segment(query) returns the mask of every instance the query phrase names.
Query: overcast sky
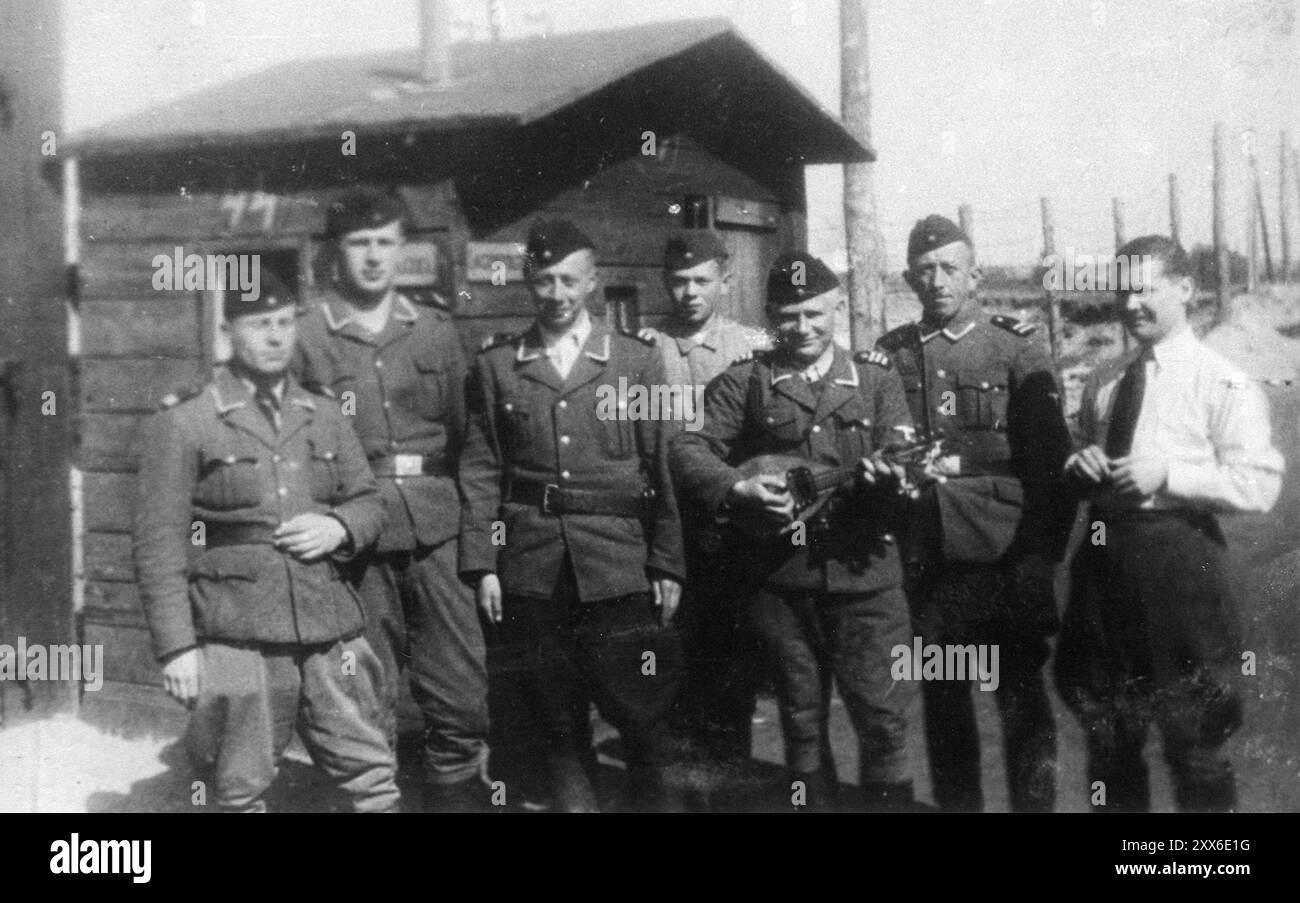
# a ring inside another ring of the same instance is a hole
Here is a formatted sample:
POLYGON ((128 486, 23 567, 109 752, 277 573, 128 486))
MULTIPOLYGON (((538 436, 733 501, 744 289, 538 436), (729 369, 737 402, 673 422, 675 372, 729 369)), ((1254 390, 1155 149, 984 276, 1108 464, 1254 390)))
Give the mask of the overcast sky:
MULTIPOLYGON (((931 211, 953 215, 962 200, 974 206, 978 249, 985 262, 1027 263, 1040 251, 1039 195, 1050 195, 1057 211, 1057 245, 1104 252, 1111 247, 1111 196, 1125 198, 1129 235, 1168 229, 1167 175, 1176 171, 1181 182, 1185 242, 1209 239, 1211 128, 1217 118, 1226 124, 1229 141, 1229 240, 1244 247, 1249 180, 1244 133, 1255 128, 1266 201, 1276 242, 1278 131, 1285 127, 1300 146, 1300 32, 1294 0, 874 0, 871 37, 877 191, 891 268, 898 268, 911 222, 931 211)), ((418 42, 418 0, 64 0, 66 127, 82 128, 287 59, 414 47, 418 42)), ((657 0, 652 4, 582 0, 503 0, 506 37, 550 27, 557 32, 617 27, 659 20, 723 16, 829 109, 839 110, 838 0, 657 0)), ((843 253, 839 167, 809 168, 810 245, 820 255, 843 253)), ((485 37, 487 0, 451 0, 459 34, 485 37)), ((1295 257, 1300 258, 1299 195, 1293 178, 1289 210, 1295 257)))

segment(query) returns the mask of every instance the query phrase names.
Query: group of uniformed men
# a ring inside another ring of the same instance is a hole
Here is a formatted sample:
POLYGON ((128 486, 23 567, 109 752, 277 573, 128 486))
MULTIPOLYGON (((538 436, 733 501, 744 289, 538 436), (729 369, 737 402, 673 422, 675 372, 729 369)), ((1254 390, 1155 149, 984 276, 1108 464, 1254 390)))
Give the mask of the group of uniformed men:
MULTIPOLYGON (((1084 401, 1085 445, 1073 455, 1051 360, 1029 325, 981 312, 972 241, 943 216, 922 219, 909 236, 907 281, 922 303, 923 318, 884 335, 875 351, 852 354, 831 340, 843 299, 834 273, 808 253, 783 254, 768 273, 765 332, 742 326, 722 313, 732 280, 724 243, 710 230, 685 230, 667 243, 663 271, 674 314, 663 330, 632 336, 610 329, 587 308, 599 289, 597 244, 570 221, 539 219, 528 234, 525 275, 537 318, 524 334, 494 336, 468 364, 449 315, 413 304, 393 288, 408 212, 396 195, 358 187, 328 206, 333 282, 324 299, 300 318, 291 292, 264 272, 260 298, 227 293, 223 318, 233 357, 206 386, 172 398, 150 423, 142 457, 134 547, 138 578, 168 692, 192 710, 189 744, 223 810, 259 810, 294 729, 359 812, 396 809, 397 707, 404 673, 423 718, 423 807, 468 812, 521 801, 569 812, 601 808, 590 705, 620 734, 629 809, 674 810, 684 803, 670 767, 685 756, 734 763, 749 758, 755 697, 765 679, 775 686, 790 780, 779 789, 784 806, 898 811, 916 808, 907 743, 913 684, 892 674, 897 646, 997 644, 998 690, 1012 809, 1050 811, 1055 803, 1057 745, 1043 671, 1058 620, 1052 582, 1082 497, 1124 540, 1080 549, 1058 667, 1064 697, 1088 728, 1091 779, 1111 782, 1114 807, 1145 806, 1145 725, 1158 721, 1184 808, 1233 808, 1231 771, 1219 752, 1240 711, 1224 667, 1237 655, 1214 510, 1268 509, 1282 471, 1261 391, 1193 339, 1185 315, 1193 294, 1184 255, 1169 240, 1140 239, 1158 265, 1119 299, 1148 378, 1097 376, 1084 401), (842 798, 828 738, 833 683, 861 744, 857 799, 842 798), (705 384, 703 419, 688 429, 679 406, 650 416, 605 402, 617 386, 678 387, 678 406, 705 384), (919 439, 934 441, 920 479, 899 455, 919 439), (796 469, 814 482, 815 505, 792 485, 796 469)), ((979 810, 984 803, 970 678, 921 681, 934 802, 942 809, 979 810)))

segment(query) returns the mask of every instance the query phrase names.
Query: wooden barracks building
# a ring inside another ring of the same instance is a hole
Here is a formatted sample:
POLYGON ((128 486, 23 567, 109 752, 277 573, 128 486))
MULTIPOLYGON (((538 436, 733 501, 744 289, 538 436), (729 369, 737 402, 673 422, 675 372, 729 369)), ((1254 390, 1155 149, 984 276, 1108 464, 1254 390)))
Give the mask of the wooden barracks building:
POLYGON ((132 572, 129 535, 139 426, 167 393, 205 377, 220 357, 215 300, 207 291, 154 289, 157 255, 255 254, 309 299, 328 277, 320 264, 326 202, 357 181, 400 190, 415 215, 403 277, 408 293, 452 309, 467 347, 496 331, 528 324, 531 307, 522 278, 522 241, 532 220, 542 213, 571 217, 599 243, 604 316, 617 327, 655 325, 669 310, 658 267, 667 235, 679 227, 716 228, 729 246, 737 273, 731 315, 759 323, 765 270, 777 254, 806 242, 805 165, 871 160, 873 153, 723 20, 697 20, 598 32, 443 46, 431 35, 420 51, 285 63, 84 133, 63 154, 65 227, 74 277, 68 340, 78 416, 68 458, 73 509, 65 568, 71 575, 71 594, 45 596, 9 614, 8 630, 36 605, 67 610, 40 615, 50 625, 78 626, 84 642, 105 644, 106 684, 90 703, 157 717, 165 706, 132 572))

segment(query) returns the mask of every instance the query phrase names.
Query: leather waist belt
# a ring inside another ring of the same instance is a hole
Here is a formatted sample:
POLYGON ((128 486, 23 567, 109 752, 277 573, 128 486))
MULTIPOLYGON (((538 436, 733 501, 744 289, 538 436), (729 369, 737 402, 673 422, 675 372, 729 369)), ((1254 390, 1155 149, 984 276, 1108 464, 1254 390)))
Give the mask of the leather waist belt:
POLYGON ((640 493, 572 489, 549 483, 531 482, 514 482, 504 501, 537 506, 544 513, 560 515, 565 514, 577 514, 600 515, 638 519, 646 517, 653 509, 656 494, 653 488, 647 487, 640 493))
POLYGON ((206 524, 205 547, 209 548, 237 545, 273 545, 273 535, 278 526, 263 524, 235 524, 210 523, 206 524))
POLYGON ((449 476, 441 462, 428 455, 410 454, 398 454, 370 461, 370 468, 376 477, 397 477, 426 475, 435 476, 449 476))

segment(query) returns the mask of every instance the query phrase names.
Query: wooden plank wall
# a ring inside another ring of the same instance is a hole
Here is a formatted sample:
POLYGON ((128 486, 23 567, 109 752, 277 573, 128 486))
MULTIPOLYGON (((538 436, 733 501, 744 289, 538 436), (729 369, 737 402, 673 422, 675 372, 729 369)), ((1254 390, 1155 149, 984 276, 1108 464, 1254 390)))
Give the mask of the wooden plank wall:
MULTIPOLYGON (((84 473, 85 642, 106 644, 106 679, 126 685, 160 684, 133 578, 129 530, 135 490, 140 426, 166 394, 202 378, 208 370, 202 300, 193 292, 159 292, 152 287, 154 257, 181 246, 185 253, 251 252, 259 248, 299 249, 304 283, 309 289, 321 278, 315 266, 331 190, 275 197, 272 210, 266 197, 252 194, 93 195, 86 198, 82 221, 83 254, 80 270, 84 350, 80 364, 77 463, 84 473)), ((476 349, 483 338, 497 331, 524 329, 530 321, 531 302, 522 282, 501 286, 465 282, 467 241, 523 241, 532 220, 541 212, 573 218, 599 243, 604 282, 637 290, 643 325, 658 325, 669 311, 660 271, 664 242, 681 221, 679 204, 687 194, 718 192, 765 201, 776 200, 772 193, 703 150, 689 148, 676 153, 669 166, 635 159, 611 166, 582 185, 557 194, 545 209, 488 234, 474 234, 462 215, 452 182, 403 188, 414 215, 412 237, 435 240, 451 258, 458 327, 467 349, 476 349)), ((762 253, 775 257, 779 237, 762 253)))

